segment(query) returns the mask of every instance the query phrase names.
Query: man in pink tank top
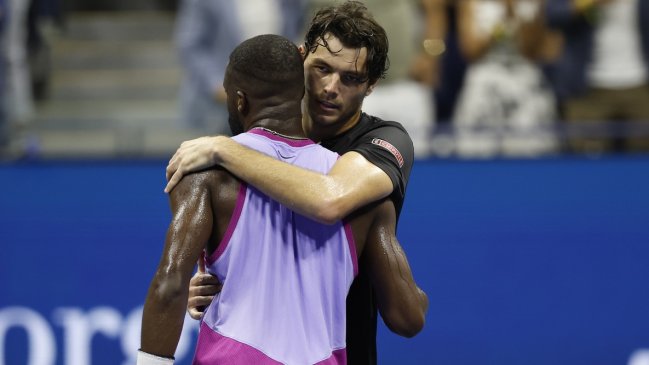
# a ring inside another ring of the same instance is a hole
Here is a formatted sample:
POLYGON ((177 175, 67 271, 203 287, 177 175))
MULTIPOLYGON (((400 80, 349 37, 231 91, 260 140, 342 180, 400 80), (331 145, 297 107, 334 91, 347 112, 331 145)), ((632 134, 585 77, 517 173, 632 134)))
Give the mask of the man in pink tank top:
MULTIPOLYGON (((138 355, 138 365, 171 364, 182 328, 190 278, 197 259, 204 255, 208 271, 223 282, 223 288, 205 312, 193 364, 345 364, 346 296, 353 279, 358 272, 357 258, 362 252, 369 275, 376 290, 381 314, 390 329, 404 336, 412 336, 422 329, 428 302, 427 297, 415 284, 406 258, 392 233, 396 212, 390 200, 372 204, 341 222, 325 225, 298 214, 220 168, 214 168, 186 176, 170 194, 172 218, 161 260, 148 292, 143 315, 141 349, 138 355)), ((304 91, 302 59, 295 45, 280 36, 264 35, 243 42, 231 55, 224 83, 231 126, 237 142, 284 162, 323 173, 328 172, 339 156, 306 138, 302 129, 301 101, 304 91)))

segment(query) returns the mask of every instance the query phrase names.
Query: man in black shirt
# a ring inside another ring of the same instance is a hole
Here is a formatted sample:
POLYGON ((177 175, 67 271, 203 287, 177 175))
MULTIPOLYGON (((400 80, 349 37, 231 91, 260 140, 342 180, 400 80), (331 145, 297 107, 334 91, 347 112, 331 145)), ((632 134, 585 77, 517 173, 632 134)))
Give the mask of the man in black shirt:
MULTIPOLYGON (((300 48, 305 58, 306 94, 304 100, 305 112, 303 127, 308 137, 342 155, 329 173, 324 175, 292 166, 246 148, 225 136, 205 137, 183 143, 171 160, 167 169, 168 184, 165 190, 169 192, 184 174, 218 164, 235 175, 296 212, 325 223, 332 223, 342 219, 352 212, 370 203, 386 198, 392 200, 397 219, 402 207, 414 155, 412 141, 400 123, 384 121, 361 112, 362 102, 386 71, 388 46, 385 32, 360 2, 350 1, 334 7, 325 8, 317 12, 306 35, 305 45, 300 48)), ((347 356, 349 364, 376 364, 376 334, 377 312, 372 290, 366 276, 362 274, 352 284, 347 303, 347 356)), ((214 280, 198 275, 193 279, 189 305, 191 316, 201 316, 195 309, 209 303, 214 292, 199 286, 214 280)))

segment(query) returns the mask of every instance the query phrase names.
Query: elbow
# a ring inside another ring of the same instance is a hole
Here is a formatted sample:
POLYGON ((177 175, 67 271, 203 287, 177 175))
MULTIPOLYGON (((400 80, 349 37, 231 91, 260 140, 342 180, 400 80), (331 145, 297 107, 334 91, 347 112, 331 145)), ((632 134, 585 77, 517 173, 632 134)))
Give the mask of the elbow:
POLYGON ((171 271, 167 271, 165 272, 158 272, 155 277, 150 290, 151 290, 150 294, 155 298, 157 302, 166 305, 170 305, 177 299, 182 298, 182 294, 187 288, 186 280, 184 281, 182 276, 179 272, 171 271))
POLYGON ((388 313, 382 317, 386 325, 391 331, 399 335, 407 338, 411 338, 418 334, 423 328, 425 324, 425 313, 422 311, 407 311, 411 313, 388 313))
POLYGON ((347 213, 342 205, 341 199, 334 198, 330 199, 324 198, 319 205, 317 209, 317 213, 314 218, 319 222, 327 225, 331 225, 336 223, 340 221, 347 216, 347 213))
POLYGON ((315 217, 318 222, 327 225, 332 225, 338 222, 344 218, 344 216, 339 213, 335 211, 331 211, 326 209, 321 209, 318 213, 316 217, 315 217))
POLYGON ((416 303, 407 304, 403 304, 393 309, 385 311, 381 311, 381 314, 387 327, 393 332, 399 335, 407 338, 411 338, 418 334, 424 328, 426 315, 428 308, 428 297, 421 289, 417 288, 417 298, 416 303))
POLYGON ((403 327, 398 329, 399 331, 394 332, 400 335, 407 338, 411 338, 415 336, 420 333, 424 326, 425 322, 425 318, 422 316, 421 318, 415 321, 412 321, 403 327))

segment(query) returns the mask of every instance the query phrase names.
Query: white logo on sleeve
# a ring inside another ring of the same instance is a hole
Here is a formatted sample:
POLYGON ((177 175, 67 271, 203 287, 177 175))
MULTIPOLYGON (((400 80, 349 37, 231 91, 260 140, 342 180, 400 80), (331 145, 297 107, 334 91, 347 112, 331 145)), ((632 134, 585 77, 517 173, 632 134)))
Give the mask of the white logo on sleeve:
POLYGON ((399 150, 390 143, 384 140, 378 138, 374 138, 371 142, 371 143, 382 147, 389 151, 395 158, 397 161, 400 168, 404 165, 404 160, 399 150))

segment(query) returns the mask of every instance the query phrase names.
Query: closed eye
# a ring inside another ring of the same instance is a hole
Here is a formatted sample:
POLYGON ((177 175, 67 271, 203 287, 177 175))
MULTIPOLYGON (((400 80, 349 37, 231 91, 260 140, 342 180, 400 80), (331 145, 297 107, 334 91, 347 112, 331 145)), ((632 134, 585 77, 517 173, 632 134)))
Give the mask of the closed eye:
POLYGON ((316 70, 317 71, 321 73, 329 73, 330 71, 331 70, 327 67, 322 65, 315 65, 313 66, 316 70))
POLYGON ((349 84, 354 84, 358 85, 364 83, 367 79, 364 77, 354 74, 344 74, 342 78, 342 82, 349 84))

